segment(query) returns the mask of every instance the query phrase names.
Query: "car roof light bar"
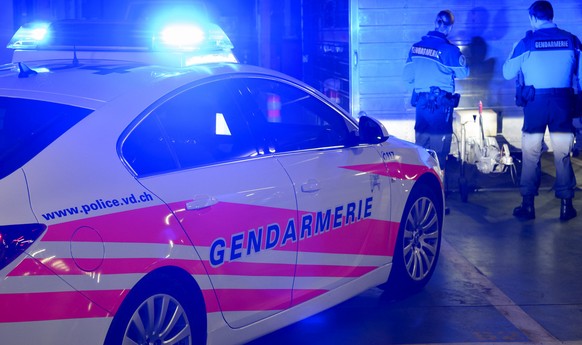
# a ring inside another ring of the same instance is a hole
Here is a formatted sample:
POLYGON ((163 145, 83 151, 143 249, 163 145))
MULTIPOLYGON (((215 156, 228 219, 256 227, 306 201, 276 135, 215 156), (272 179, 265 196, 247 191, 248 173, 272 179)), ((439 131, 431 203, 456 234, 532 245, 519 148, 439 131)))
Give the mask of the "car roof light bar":
POLYGON ((218 25, 211 23, 172 23, 148 30, 140 28, 138 23, 128 22, 103 22, 67 20, 50 23, 33 23, 22 26, 12 38, 7 47, 14 50, 12 62, 51 59, 69 59, 75 51, 79 58, 96 58, 121 59, 149 63, 160 63, 166 54, 166 60, 171 60, 170 65, 184 66, 208 62, 237 62, 232 52, 234 47, 226 34, 218 25))

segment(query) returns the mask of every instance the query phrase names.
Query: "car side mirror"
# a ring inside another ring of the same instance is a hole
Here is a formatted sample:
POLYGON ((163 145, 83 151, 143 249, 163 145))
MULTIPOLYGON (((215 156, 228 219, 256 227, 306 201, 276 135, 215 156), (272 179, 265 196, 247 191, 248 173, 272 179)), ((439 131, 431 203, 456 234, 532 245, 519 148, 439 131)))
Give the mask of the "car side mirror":
POLYGON ((388 132, 381 122, 375 119, 368 116, 364 114, 359 117, 359 135, 361 143, 372 144, 378 144, 383 142, 387 140, 389 136, 388 132))

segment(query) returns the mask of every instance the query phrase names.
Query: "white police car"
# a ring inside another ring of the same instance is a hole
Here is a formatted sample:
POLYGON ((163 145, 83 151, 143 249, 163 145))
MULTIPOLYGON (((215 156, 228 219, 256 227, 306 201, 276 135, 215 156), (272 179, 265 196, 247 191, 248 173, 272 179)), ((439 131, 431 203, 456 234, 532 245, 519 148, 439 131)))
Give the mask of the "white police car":
POLYGON ((433 274, 439 253, 443 216, 443 191, 438 164, 429 152, 389 135, 379 122, 363 115, 358 122, 308 85, 276 72, 236 63, 227 37, 217 27, 207 26, 203 29, 174 28, 179 32, 189 31, 188 40, 172 39, 171 31, 142 40, 143 47, 128 47, 125 38, 139 41, 145 35, 130 35, 98 50, 87 46, 80 39, 98 40, 121 29, 116 25, 62 23, 22 28, 13 39, 14 62, 0 68, 0 342, 4 344, 240 344, 326 309, 378 284, 394 293, 414 291, 424 286, 433 274), (178 44, 180 52, 166 50, 178 44))

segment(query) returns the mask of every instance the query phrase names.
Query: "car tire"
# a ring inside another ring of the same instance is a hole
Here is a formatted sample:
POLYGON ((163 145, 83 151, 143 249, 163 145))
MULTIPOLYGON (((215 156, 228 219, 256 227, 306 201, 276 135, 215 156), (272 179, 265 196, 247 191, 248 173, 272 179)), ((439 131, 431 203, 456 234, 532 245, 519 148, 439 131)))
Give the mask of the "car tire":
POLYGON ((420 291, 428 282, 433 274, 438 260, 441 242, 443 217, 443 208, 437 193, 426 185, 417 185, 413 189, 406 203, 400 224, 392 264, 392 268, 388 281, 378 287, 387 291, 392 298, 400 299, 420 291))
POLYGON ((115 316, 113 320, 105 341, 104 345, 137 344, 170 344, 183 345, 206 344, 205 318, 204 309, 200 302, 194 296, 192 291, 188 293, 172 276, 165 279, 150 279, 141 282, 131 291, 115 316))

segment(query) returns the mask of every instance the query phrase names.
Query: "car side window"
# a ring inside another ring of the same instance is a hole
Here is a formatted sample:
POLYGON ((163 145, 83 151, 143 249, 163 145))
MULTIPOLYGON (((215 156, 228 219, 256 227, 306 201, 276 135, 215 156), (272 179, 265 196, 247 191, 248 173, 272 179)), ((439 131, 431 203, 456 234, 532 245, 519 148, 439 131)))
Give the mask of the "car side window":
POLYGON ((126 161, 139 176, 150 175, 176 170, 192 168, 237 159, 251 157, 257 155, 256 145, 236 99, 228 81, 218 81, 189 89, 166 101, 145 117, 126 138, 122 148, 122 153, 126 161))
POLYGON ((273 80, 254 78, 248 78, 245 82, 252 97, 263 118, 263 131, 268 142, 270 152, 285 152, 298 150, 350 145, 355 137, 356 129, 344 116, 332 107, 304 90, 293 85, 273 80))
POLYGON ((84 118, 90 114, 93 110, 66 105, 35 100, 23 99, 15 97, 0 97, 0 179, 10 174, 23 165, 84 118))

